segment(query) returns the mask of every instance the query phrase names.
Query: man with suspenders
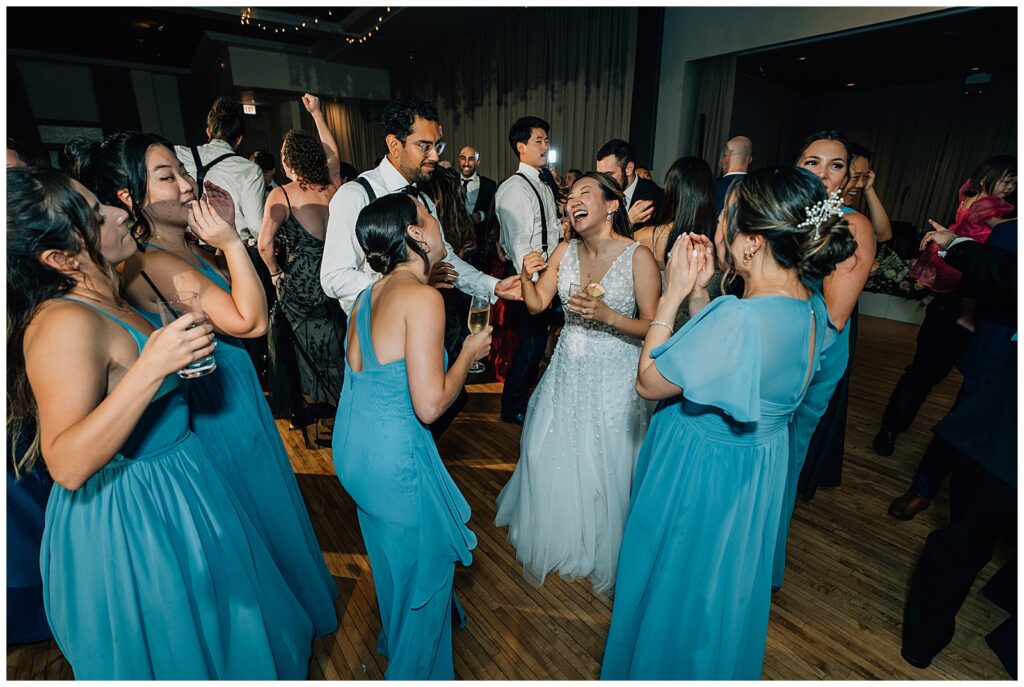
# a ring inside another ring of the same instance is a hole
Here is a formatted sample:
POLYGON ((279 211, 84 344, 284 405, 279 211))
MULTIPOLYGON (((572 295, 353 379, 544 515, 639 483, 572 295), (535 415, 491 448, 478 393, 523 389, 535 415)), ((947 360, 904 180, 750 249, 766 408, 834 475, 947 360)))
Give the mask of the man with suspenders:
MULTIPOLYGON (((356 236, 355 225, 360 211, 378 197, 392 193, 405 192, 417 197, 436 218, 436 205, 415 186, 431 179, 445 145, 436 107, 428 101, 413 97, 404 97, 388 103, 381 119, 388 154, 376 168, 365 172, 356 179, 342 186, 331 201, 321 272, 321 286, 330 297, 338 299, 345 312, 349 314, 357 295, 381 276, 369 267, 356 236)), ((434 268, 430 282, 438 288, 457 288, 469 294, 488 298, 493 303, 498 297, 521 301, 521 286, 516 276, 500 280, 481 272, 458 257, 446 241, 448 257, 434 268)), ((463 397, 431 428, 437 437, 465 401, 463 397)))
MULTIPOLYGON (((554 194, 548 181, 547 156, 550 147, 548 135, 551 125, 538 117, 523 117, 515 122, 509 131, 509 142, 520 163, 517 171, 499 186, 495 201, 501 236, 501 247, 509 261, 507 274, 518 275, 525 254, 538 249, 545 260, 561 237, 561 226, 554 194)), ((530 388, 536 380, 547 341, 549 328, 557 315, 550 309, 537 315, 531 315, 522 303, 510 304, 509 313, 519 335, 519 345, 508 371, 502 397, 501 417, 504 421, 523 425, 530 388)))

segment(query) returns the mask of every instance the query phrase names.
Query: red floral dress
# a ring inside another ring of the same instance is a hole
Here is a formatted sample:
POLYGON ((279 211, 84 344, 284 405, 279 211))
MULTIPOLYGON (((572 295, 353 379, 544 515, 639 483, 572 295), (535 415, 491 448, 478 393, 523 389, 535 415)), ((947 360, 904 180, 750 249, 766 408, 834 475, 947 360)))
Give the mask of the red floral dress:
MULTIPOLYGON (((1015 207, 998 196, 986 195, 979 198, 967 208, 964 204, 967 198, 966 193, 971 181, 967 181, 960 189, 959 196, 961 203, 956 212, 955 222, 947 228, 959 236, 967 237, 984 244, 993 230, 987 221, 991 219, 1003 217, 1015 207)), ((961 272, 950 266, 938 255, 940 249, 937 244, 931 242, 908 274, 935 293, 948 293, 954 291, 962 275, 961 272)))

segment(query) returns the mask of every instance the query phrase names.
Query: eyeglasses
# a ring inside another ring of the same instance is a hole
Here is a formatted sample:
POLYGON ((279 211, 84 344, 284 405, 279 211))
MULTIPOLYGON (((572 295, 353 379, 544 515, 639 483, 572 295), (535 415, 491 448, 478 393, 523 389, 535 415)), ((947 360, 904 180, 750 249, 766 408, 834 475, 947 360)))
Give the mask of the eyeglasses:
POLYGON ((406 143, 411 143, 421 149, 425 156, 429 156, 432 152, 436 152, 438 156, 442 155, 446 147, 446 142, 442 141, 435 142, 423 141, 403 141, 406 143))

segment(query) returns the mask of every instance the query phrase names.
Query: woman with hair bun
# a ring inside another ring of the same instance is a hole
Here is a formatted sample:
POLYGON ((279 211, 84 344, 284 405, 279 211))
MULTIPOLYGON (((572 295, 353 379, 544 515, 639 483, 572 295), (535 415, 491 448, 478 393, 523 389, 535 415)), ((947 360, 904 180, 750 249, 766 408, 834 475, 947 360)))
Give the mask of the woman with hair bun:
POLYGON ((291 183, 274 188, 267 197, 257 246, 278 292, 276 308, 281 312, 272 325, 273 361, 271 368, 271 400, 276 412, 287 409, 294 428, 302 428, 305 439, 305 426, 313 422, 305 400, 334 407, 342 388, 344 314, 336 300, 328 297, 320 285, 320 271, 327 225, 329 203, 341 185, 339 156, 336 143, 321 112, 319 98, 307 93, 302 98, 303 105, 313 118, 320 139, 302 130, 291 130, 286 134, 281 150, 281 166, 291 183), (275 250, 275 241, 285 247, 286 261, 279 264, 275 250))
POLYGON ((673 244, 666 272, 667 287, 648 330, 638 368, 637 391, 643 398, 660 401, 640 452, 620 556, 614 608, 602 668, 602 679, 760 679, 770 607, 772 565, 789 461, 789 425, 816 368, 827 316, 823 298, 802 280, 824 278, 856 250, 847 225, 822 185, 804 170, 786 167, 760 170, 735 181, 720 217, 714 247, 719 263, 744 279, 743 298, 726 295, 709 302, 677 333, 670 324, 697 282, 710 278, 716 260, 708 239, 684 234, 673 244))
POLYGON ((453 590, 454 564, 470 565, 477 538, 466 526, 471 510, 442 463, 429 428, 457 398, 472 363, 487 356, 491 340, 490 327, 465 339, 459 356, 448 366, 444 346, 445 313, 442 295, 428 283, 432 267, 447 255, 439 224, 423 204, 401 193, 381 197, 362 209, 356 223, 357 240, 373 270, 385 276, 358 295, 350 315, 346 341, 344 385, 340 397, 333 438, 334 468, 342 485, 356 503, 359 524, 371 565, 382 625, 376 649, 388 658, 386 679, 454 679, 451 630, 453 608, 464 627, 464 617, 453 590))
POLYGON ((12 442, 29 447, 15 468, 24 473, 41 457, 55 483, 48 502, 39 560, 46 613, 55 638, 78 680, 253 680, 302 679, 307 675, 313 630, 309 618, 291 593, 261 537, 213 462, 204 441, 190 431, 185 383, 176 371, 214 352, 213 327, 191 312, 158 329, 122 299, 114 265, 134 258, 137 250, 125 210, 102 203, 80 184, 51 169, 24 169, 7 172, 8 424, 12 442))

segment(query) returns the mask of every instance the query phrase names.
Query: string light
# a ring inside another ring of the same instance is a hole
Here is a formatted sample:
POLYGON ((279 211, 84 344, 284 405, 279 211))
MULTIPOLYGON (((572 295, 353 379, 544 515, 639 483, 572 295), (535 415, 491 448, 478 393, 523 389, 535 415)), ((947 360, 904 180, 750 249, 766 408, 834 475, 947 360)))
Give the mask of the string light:
MULTIPOLYGON (((383 14, 379 16, 373 27, 357 37, 345 37, 346 42, 350 45, 366 43, 373 36, 380 33, 382 24, 391 18, 392 10, 389 5, 383 14)), ((276 34, 284 34, 290 28, 297 32, 307 27, 311 17, 305 17, 293 26, 276 26, 256 20, 255 25, 258 30, 266 31, 269 27, 276 34)), ((245 7, 240 14, 240 26, 253 26, 253 11, 251 7, 245 7)), ((327 9, 325 23, 329 18, 333 18, 333 9, 327 9)), ((312 23, 318 25, 322 16, 313 16, 312 23)))

